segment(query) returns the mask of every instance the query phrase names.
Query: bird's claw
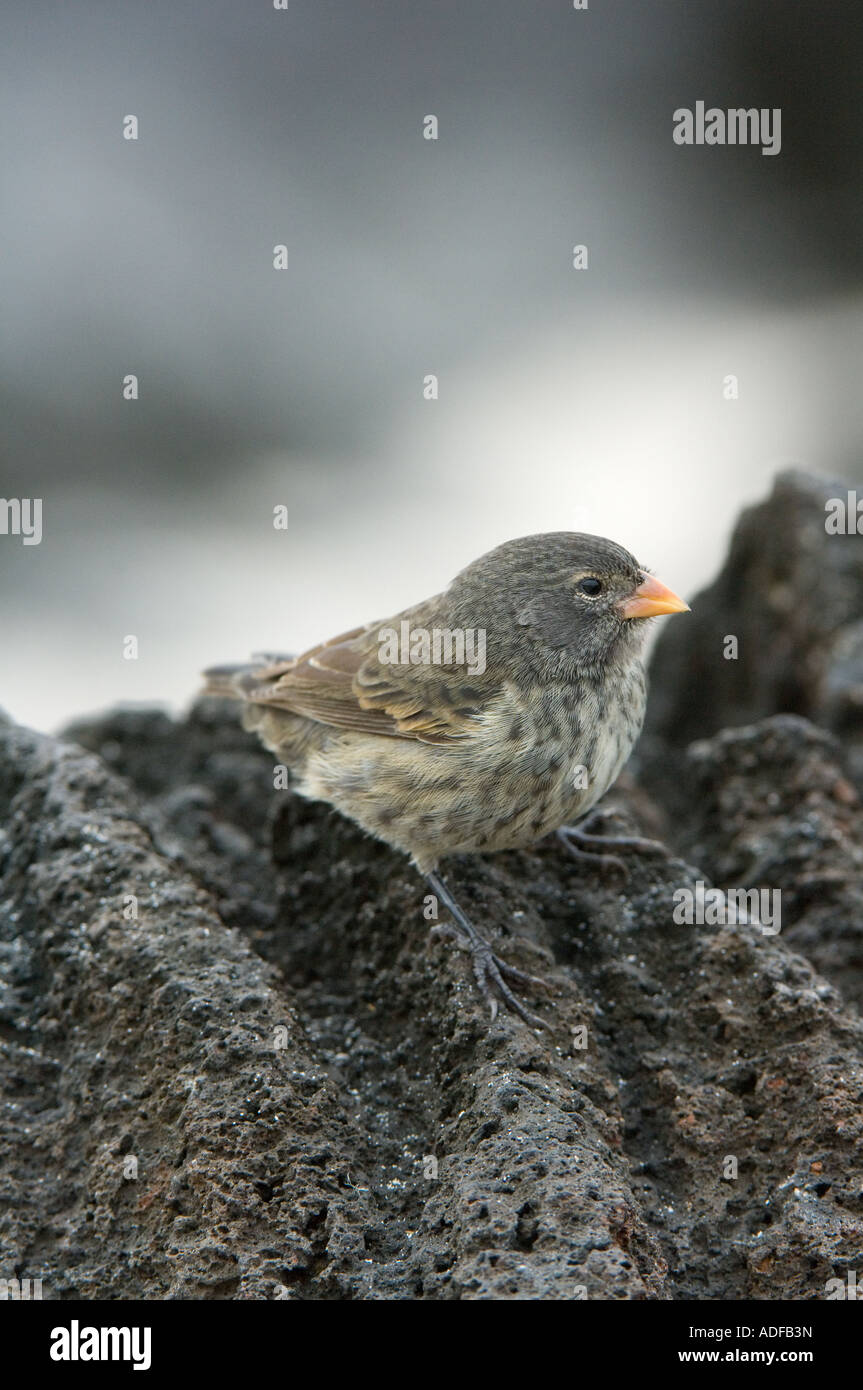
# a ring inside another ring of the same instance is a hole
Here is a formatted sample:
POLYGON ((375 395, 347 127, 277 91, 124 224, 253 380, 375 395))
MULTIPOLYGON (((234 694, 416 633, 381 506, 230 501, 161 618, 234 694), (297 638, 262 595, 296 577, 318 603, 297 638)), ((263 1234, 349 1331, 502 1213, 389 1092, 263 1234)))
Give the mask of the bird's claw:
POLYGON ((487 943, 469 942, 469 948, 472 953, 474 975, 481 993, 489 1008, 492 1023, 498 1017, 499 1002, 492 991, 496 990, 507 1007, 518 1014, 530 1026, 545 1029, 549 1027, 547 1022, 527 1009, 509 987, 507 979, 518 985, 538 985, 548 989, 547 982, 511 966, 496 956, 487 943))
POLYGON ((500 959, 458 906, 440 879, 429 877, 444 904, 457 920, 453 923, 436 923, 430 931, 433 936, 454 939, 471 953, 474 974, 479 990, 488 1006, 492 1023, 498 1017, 500 1000, 530 1026, 545 1029, 550 1026, 547 1022, 527 1009, 515 994, 507 982, 520 986, 550 989, 548 983, 540 977, 532 975, 500 959))
POLYGON ((561 827, 556 833, 559 839, 574 857, 585 860, 600 861, 604 866, 617 868, 626 879, 630 871, 623 859, 612 852, 616 849, 627 850, 639 853, 656 853, 667 855, 667 848, 660 842, 637 836, 610 836, 591 833, 586 827, 595 825, 598 820, 606 820, 611 813, 603 811, 598 811, 591 814, 582 825, 561 827))
POLYGON ((534 986, 548 990, 550 986, 546 980, 514 967, 497 956, 486 941, 477 934, 476 938, 469 937, 457 927, 449 924, 437 924, 432 929, 432 936, 445 936, 456 941, 471 953, 474 976, 481 994, 489 1008, 491 1022, 495 1021, 499 1012, 499 1002, 495 990, 508 1008, 516 1013, 531 1026, 546 1029, 550 1026, 547 1022, 527 1009, 506 982, 527 987, 534 986))

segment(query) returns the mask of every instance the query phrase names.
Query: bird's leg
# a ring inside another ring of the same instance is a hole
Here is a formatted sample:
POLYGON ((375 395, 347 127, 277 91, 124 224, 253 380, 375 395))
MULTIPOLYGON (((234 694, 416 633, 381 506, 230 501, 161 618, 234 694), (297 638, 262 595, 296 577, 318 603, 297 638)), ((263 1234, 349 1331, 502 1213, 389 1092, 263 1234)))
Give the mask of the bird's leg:
POLYGON ((471 952, 475 977, 480 991, 489 1007, 492 1021, 497 1017, 499 1005, 495 990, 507 1007, 514 1011, 531 1026, 545 1028, 549 1026, 545 1021, 527 1010, 509 987, 507 980, 519 985, 548 987, 545 981, 520 970, 497 957, 487 942, 463 911, 438 874, 429 871, 425 876, 432 890, 453 918, 455 925, 443 924, 432 929, 437 934, 452 936, 464 944, 471 952))
POLYGON ((615 814, 605 810, 595 810, 588 813, 577 825, 560 827, 555 834, 574 857, 584 860, 598 860, 618 868, 627 876, 628 871, 624 860, 615 854, 613 850, 627 850, 639 853, 656 853, 667 855, 667 848, 660 842, 637 836, 615 836, 594 834, 587 828, 615 814))

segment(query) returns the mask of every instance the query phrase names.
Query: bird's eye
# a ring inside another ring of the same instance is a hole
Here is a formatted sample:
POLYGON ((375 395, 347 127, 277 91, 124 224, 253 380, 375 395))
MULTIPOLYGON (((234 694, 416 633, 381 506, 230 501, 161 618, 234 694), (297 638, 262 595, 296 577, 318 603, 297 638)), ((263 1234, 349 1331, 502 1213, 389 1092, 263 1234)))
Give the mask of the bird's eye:
POLYGON ((584 594, 591 597, 597 596, 602 590, 602 584, 597 578, 588 576, 582 579, 578 585, 578 589, 584 594))

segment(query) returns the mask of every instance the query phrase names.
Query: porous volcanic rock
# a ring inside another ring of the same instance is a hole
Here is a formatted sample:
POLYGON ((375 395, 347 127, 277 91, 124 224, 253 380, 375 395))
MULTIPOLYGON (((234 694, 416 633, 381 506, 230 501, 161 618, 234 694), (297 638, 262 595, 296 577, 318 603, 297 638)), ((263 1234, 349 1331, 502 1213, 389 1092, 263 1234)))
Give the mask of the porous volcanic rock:
POLYGON ((176 721, 156 710, 125 710, 76 724, 61 741, 0 721, 0 1274, 41 1280, 49 1299, 814 1299, 863 1260, 863 1024, 860 1019, 863 834, 856 782, 861 538, 823 538, 823 486, 795 475, 743 518, 722 580, 659 643, 654 664, 655 707, 641 757, 609 796, 610 827, 660 834, 668 850, 631 859, 628 875, 570 857, 556 840, 528 852, 447 861, 445 875, 501 955, 549 982, 528 1001, 549 1025, 542 1032, 503 1012, 491 1026, 462 952, 430 933, 428 890, 404 859, 326 808, 274 787, 272 759, 240 726, 230 704, 204 700, 176 721), (675 920, 680 891, 700 884, 781 890, 783 928, 675 920), (725 663, 719 644, 728 631, 741 636, 739 661, 725 663), (771 535, 778 514, 793 529, 783 558, 771 535))

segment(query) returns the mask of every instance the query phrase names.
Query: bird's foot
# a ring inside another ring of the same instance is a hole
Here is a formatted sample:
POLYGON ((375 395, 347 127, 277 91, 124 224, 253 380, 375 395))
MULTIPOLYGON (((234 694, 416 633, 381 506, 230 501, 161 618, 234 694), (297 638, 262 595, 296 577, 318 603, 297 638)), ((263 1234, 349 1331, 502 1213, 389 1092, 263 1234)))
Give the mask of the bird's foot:
POLYGON ((456 940, 471 952, 474 975, 481 994, 489 1008, 492 1022, 496 1019, 499 1011, 499 1000, 531 1026, 548 1029, 549 1024, 526 1008, 510 987, 508 981, 515 985, 549 988, 546 981, 521 970, 500 959, 463 911, 437 874, 431 873, 426 876, 434 892, 454 919, 454 924, 439 924, 431 929, 435 936, 446 936, 456 940))
POLYGON ((560 827, 556 833, 558 838, 574 857, 583 860, 599 861, 606 866, 618 869, 625 877, 629 876, 626 862, 614 850, 630 851, 637 853, 656 853, 667 856, 668 850, 662 843, 639 836, 619 836, 594 834, 589 828, 609 818, 614 812, 601 810, 590 813, 579 825, 560 827))

